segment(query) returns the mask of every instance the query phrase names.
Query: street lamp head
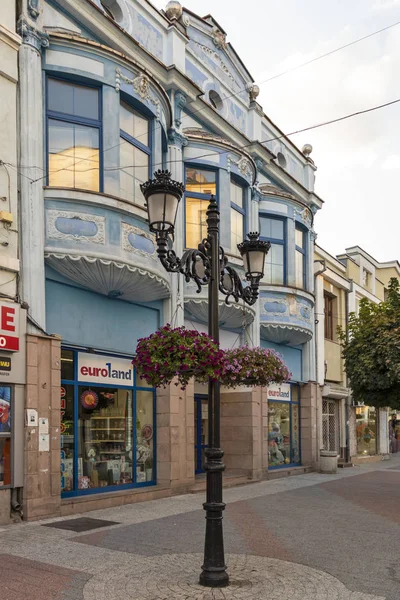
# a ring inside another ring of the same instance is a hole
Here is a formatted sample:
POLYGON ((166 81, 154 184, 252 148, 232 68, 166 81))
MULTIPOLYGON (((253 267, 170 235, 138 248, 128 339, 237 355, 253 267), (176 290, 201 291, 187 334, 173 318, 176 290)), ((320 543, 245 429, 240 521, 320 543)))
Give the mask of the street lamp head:
POLYGON ((185 190, 184 185, 171 179, 171 173, 166 170, 159 170, 154 173, 154 179, 150 179, 140 186, 142 192, 146 200, 149 222, 150 231, 157 233, 161 232, 173 234, 174 230, 178 207, 180 201, 185 190))
POLYGON ((261 279, 264 274, 264 270, 265 258, 270 248, 270 242, 259 240, 259 232, 252 232, 246 235, 249 239, 237 245, 239 251, 243 259, 245 270, 247 280, 261 279))

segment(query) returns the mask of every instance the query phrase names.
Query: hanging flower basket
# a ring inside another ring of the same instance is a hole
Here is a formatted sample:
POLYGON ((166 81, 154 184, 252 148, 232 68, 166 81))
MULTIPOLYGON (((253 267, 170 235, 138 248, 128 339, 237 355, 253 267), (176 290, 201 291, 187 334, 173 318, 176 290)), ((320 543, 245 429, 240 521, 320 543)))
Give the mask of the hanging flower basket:
POLYGON ((251 348, 246 345, 235 349, 224 351, 223 371, 220 380, 221 384, 227 387, 233 388, 239 386, 267 386, 271 383, 281 383, 290 379, 291 375, 282 358, 278 353, 270 349, 264 349, 259 347, 251 348))
POLYGON ((184 327, 173 328, 168 324, 148 337, 139 339, 136 350, 136 357, 133 361, 138 375, 150 385, 156 387, 165 387, 177 377, 177 384, 184 390, 192 376, 198 382, 205 382, 210 377, 216 380, 221 376, 224 353, 210 336, 193 330, 188 330, 184 327))

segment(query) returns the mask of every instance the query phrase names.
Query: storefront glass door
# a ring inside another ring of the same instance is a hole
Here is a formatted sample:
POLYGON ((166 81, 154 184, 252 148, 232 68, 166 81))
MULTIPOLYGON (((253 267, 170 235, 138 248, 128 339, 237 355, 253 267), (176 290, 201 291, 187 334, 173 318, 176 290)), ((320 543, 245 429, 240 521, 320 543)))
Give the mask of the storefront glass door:
POLYGON ((362 406, 358 406, 356 409, 356 426, 357 448, 357 454, 365 456, 371 455, 375 455, 377 451, 377 412, 374 407, 362 406))
POLYGON ((298 386, 294 385, 284 384, 281 386, 271 386, 269 389, 272 394, 268 394, 268 464, 269 468, 277 468, 291 465, 298 466, 301 462, 300 444, 299 391, 298 386), (289 399, 284 401, 271 400, 271 397, 284 397, 289 399))
POLYGON ((196 474, 204 472, 205 457, 204 452, 208 445, 208 400, 207 396, 195 396, 195 471, 196 474))

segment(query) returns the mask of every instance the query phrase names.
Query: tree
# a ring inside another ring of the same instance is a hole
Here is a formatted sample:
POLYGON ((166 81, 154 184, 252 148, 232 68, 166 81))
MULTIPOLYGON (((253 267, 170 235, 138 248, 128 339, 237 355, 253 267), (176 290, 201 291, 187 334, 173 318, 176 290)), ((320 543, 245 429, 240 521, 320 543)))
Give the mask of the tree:
POLYGON ((349 378, 354 400, 363 402, 368 405, 376 407, 388 407, 400 410, 400 284, 396 278, 391 278, 386 300, 376 305, 365 298, 360 301, 360 307, 358 316, 353 313, 349 317, 348 334, 341 328, 337 329, 342 347, 342 353, 345 363, 345 369, 349 378))

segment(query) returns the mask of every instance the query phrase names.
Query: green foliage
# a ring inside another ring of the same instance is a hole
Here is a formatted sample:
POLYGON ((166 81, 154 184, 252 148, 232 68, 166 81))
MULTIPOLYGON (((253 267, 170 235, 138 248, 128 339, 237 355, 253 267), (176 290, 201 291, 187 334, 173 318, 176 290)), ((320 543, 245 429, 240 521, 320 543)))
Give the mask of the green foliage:
POLYGON ((398 279, 392 278, 389 285, 387 299, 379 304, 375 304, 365 299, 360 300, 359 315, 351 314, 349 321, 348 337, 341 327, 337 329, 342 346, 345 368, 349 378, 354 400, 363 402, 367 405, 378 407, 388 407, 400 410, 400 285, 398 279))

